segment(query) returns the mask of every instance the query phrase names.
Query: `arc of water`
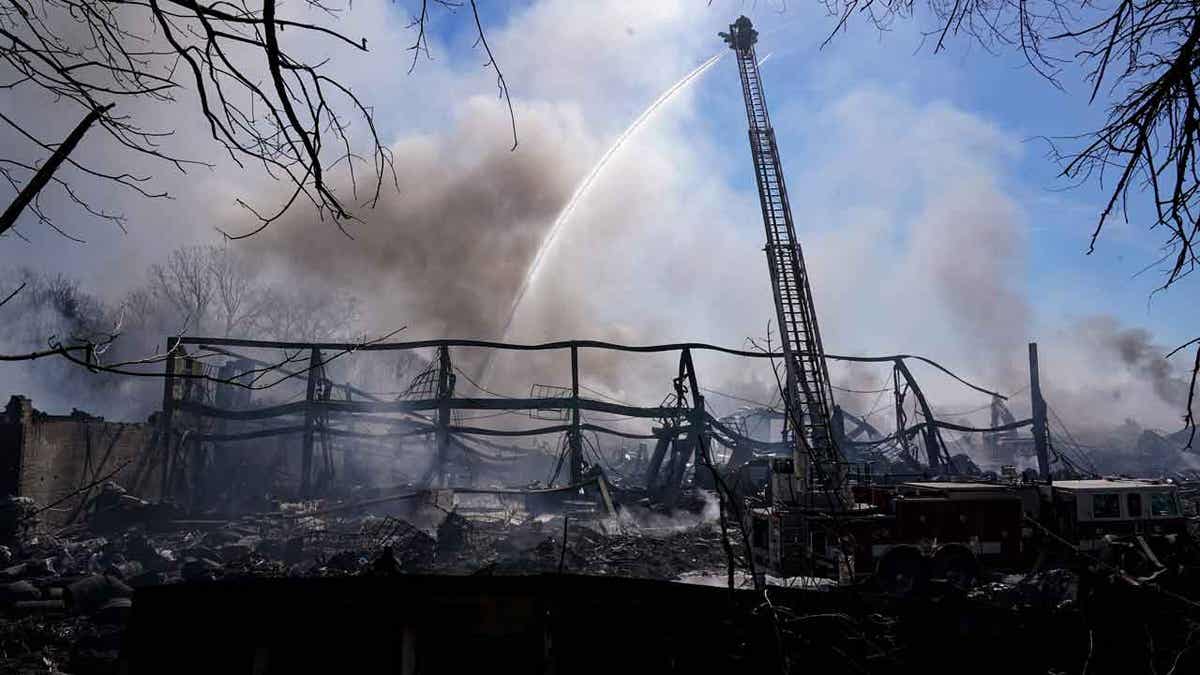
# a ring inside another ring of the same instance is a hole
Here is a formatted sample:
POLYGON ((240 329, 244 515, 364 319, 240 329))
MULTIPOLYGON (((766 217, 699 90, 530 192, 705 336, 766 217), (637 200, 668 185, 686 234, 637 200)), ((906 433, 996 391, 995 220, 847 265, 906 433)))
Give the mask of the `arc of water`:
MULTIPOLYGON (((561 210, 544 237, 513 299, 500 335, 501 342, 507 338, 518 310, 528 290, 536 279, 543 266, 549 252, 553 247, 564 227, 605 166, 628 139, 649 120, 658 109, 670 100, 690 83, 717 63, 727 52, 723 50, 705 61, 672 85, 644 109, 640 115, 617 137, 576 188, 571 197, 561 210)), ((493 352, 489 352, 480 380, 486 383, 490 376, 493 352)))

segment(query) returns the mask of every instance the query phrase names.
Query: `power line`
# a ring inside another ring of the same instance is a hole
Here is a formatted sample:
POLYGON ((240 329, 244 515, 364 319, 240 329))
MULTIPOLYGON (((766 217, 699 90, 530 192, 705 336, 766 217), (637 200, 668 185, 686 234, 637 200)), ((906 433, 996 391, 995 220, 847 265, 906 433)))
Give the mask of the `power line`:
POLYGON ((1092 473, 1098 473, 1094 463, 1091 459, 1090 455, 1084 451, 1083 446, 1076 441, 1073 435, 1060 417, 1053 408, 1047 405, 1047 409, 1053 418, 1066 435, 1070 446, 1073 446, 1080 459, 1084 461, 1091 469, 1092 473))
POLYGON ((830 384, 830 387, 835 390, 848 393, 865 394, 875 394, 890 391, 890 387, 883 388, 879 389, 863 390, 842 387, 830 384))
POLYGON ((590 387, 582 383, 579 383, 579 388, 587 391, 610 401, 613 402, 632 407, 637 407, 633 404, 617 398, 590 387))
POLYGON ((520 398, 514 395, 501 394, 487 389, 483 387, 473 380, 467 373, 457 366, 452 366, 453 370, 464 377, 470 384, 480 391, 500 398, 520 398))
POLYGON ((936 410, 939 416, 945 417, 964 416, 990 408, 993 404, 990 402, 981 406, 964 411, 952 412, 948 412, 940 410, 936 410))
POLYGON ((889 391, 885 389, 884 391, 880 392, 876 399, 872 404, 871 409, 864 415, 859 418, 865 421, 871 416, 875 414, 880 408, 878 407, 879 401, 883 398, 883 394, 889 391))
POLYGON ((758 406, 763 408, 775 410, 775 408, 770 404, 742 397, 711 389, 704 387, 700 387, 701 391, 717 395, 734 400, 758 406))

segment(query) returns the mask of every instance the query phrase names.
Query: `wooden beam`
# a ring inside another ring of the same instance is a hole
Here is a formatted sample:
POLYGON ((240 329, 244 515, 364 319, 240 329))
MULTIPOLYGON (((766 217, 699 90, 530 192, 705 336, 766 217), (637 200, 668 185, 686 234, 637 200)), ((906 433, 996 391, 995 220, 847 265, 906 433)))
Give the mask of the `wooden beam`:
POLYGON ((310 358, 306 390, 306 400, 302 452, 301 480, 300 491, 302 498, 312 498, 312 469, 314 430, 317 416, 319 409, 316 405, 316 384, 319 379, 318 374, 321 363, 321 349, 313 348, 310 353, 310 358))
POLYGON ((168 491, 169 487, 170 443, 172 432, 173 414, 177 407, 175 399, 175 374, 177 367, 176 353, 180 348, 179 337, 170 337, 167 341, 163 398, 163 406, 161 416, 161 429, 159 438, 161 445, 161 457, 160 498, 165 499, 169 497, 168 491))
POLYGON ((446 483, 445 466, 448 459, 448 453, 450 437, 451 410, 452 406, 450 402, 454 392, 455 377, 448 347, 443 345, 439 350, 439 366, 437 392, 438 412, 436 432, 437 448, 437 454, 434 466, 429 476, 430 480, 444 485, 446 483))
POLYGON ((582 437, 580 430, 578 346, 570 347, 572 390, 571 421, 568 440, 570 453, 570 462, 569 467, 571 484, 582 481, 583 467, 582 437))

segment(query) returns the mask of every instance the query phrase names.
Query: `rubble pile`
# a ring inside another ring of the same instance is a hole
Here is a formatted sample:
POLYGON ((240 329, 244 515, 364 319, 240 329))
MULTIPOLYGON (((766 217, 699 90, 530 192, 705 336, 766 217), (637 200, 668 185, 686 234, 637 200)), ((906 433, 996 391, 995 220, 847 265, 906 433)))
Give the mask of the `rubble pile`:
POLYGON ((493 568, 501 572, 565 572, 669 580, 676 580, 692 572, 711 572, 723 569, 727 563, 719 528, 712 524, 703 524, 690 528, 658 533, 648 533, 629 528, 608 532, 589 524, 567 522, 564 547, 562 518, 556 518, 550 523, 512 528, 496 541, 497 556, 493 568))
MULTIPOLYGON (((103 491, 106 508, 88 510, 77 524, 58 530, 38 522, 39 506, 26 499, 11 498, 0 505, 0 673, 114 673, 137 589, 168 584, 200 585, 218 581, 414 575, 589 575, 680 581, 723 586, 729 575, 727 549, 737 558, 736 585, 748 588, 741 531, 733 521, 722 526, 702 513, 666 513, 623 509, 617 517, 506 512, 503 517, 469 517, 433 499, 406 508, 367 510, 360 503, 336 504, 319 500, 278 504, 275 511, 225 519, 191 519, 170 504, 148 504, 113 486, 103 491)), ((1200 619, 1179 621, 1178 605, 1195 596, 1187 578, 1158 575, 1152 579, 1113 574, 1101 566, 1093 570, 1044 568, 1023 575, 991 576, 969 590, 942 582, 910 597, 892 597, 870 586, 835 588, 773 583, 757 615, 771 617, 782 648, 800 661, 825 653, 832 664, 847 659, 864 672, 918 662, 947 635, 960 634, 956 648, 965 656, 983 650, 998 636, 1061 634, 1063 665, 1085 659, 1090 631, 1106 641, 1094 650, 1132 649, 1147 629, 1156 634, 1155 663, 1166 673, 1172 659, 1200 633, 1200 619), (1105 622, 1129 615, 1112 607, 1142 607, 1138 633, 1105 622)))
POLYGON ((134 590, 147 586, 270 577, 317 577, 424 573, 447 574, 511 574, 564 573, 626 576, 669 580, 700 571, 723 569, 726 563, 717 526, 707 525, 644 532, 612 522, 548 516, 500 519, 470 519, 453 511, 411 514, 411 519, 326 509, 321 501, 281 505, 277 512, 247 516, 227 521, 161 517, 163 513, 179 514, 169 505, 152 505, 130 497, 116 486, 109 486, 105 499, 125 506, 91 511, 81 523, 55 531, 37 522, 37 506, 27 499, 11 498, 0 505, 0 524, 6 545, 0 546, 0 658, 5 673, 109 673, 116 666, 122 629, 131 609, 134 590))

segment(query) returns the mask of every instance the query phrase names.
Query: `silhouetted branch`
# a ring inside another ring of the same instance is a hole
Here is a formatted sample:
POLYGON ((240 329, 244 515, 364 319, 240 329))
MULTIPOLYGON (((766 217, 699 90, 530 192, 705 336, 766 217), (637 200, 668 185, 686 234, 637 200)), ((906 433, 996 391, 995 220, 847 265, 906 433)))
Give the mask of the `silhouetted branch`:
POLYGON ((1185 428, 1190 429, 1188 441, 1185 447, 1188 449, 1192 448, 1197 433, 1198 417, 1195 409, 1197 385, 1200 384, 1200 337, 1178 346, 1164 357, 1169 358, 1175 354, 1194 345, 1196 346, 1196 352, 1192 368, 1184 417, 1185 428))
MULTIPOLYGON (((180 357, 181 347, 141 358, 105 364, 100 359, 104 352, 119 336, 115 334, 98 341, 80 340, 65 344, 51 336, 48 349, 18 354, 0 354, 0 362, 30 361, 55 356, 61 357, 92 372, 141 377, 162 378, 169 375, 163 370, 133 370, 134 367, 164 366, 171 357, 180 357)), ((299 370, 287 370, 286 365, 308 361, 308 355, 296 352, 276 362, 240 371, 227 377, 220 377, 201 372, 178 370, 170 374, 174 378, 204 381, 252 390, 268 389, 291 379, 301 377, 361 348, 384 342, 406 329, 402 327, 380 337, 363 341, 323 357, 315 364, 310 364, 299 370), (267 375, 281 372, 282 376, 263 382, 267 375)))
MULTIPOLYGON (((497 77, 497 86, 500 98, 504 100, 509 113, 513 139, 513 144, 510 150, 514 150, 519 146, 514 111, 506 80, 487 40, 477 5, 476 0, 469 0, 476 31, 475 46, 481 46, 488 58, 483 67, 493 69, 497 77)), ((419 58, 423 53, 429 59, 427 28, 430 0, 421 0, 418 15, 411 20, 408 27, 415 30, 417 34, 415 41, 408 49, 414 53, 408 71, 411 75, 419 58)), ((461 7, 464 3, 454 0, 431 0, 435 3, 452 11, 461 7)))
POLYGON ((474 19, 477 31, 477 44, 481 44, 489 60, 484 64, 485 68, 489 66, 497 73, 497 86, 499 90, 500 97, 503 98, 508 108, 514 142, 510 150, 516 150, 518 143, 515 116, 507 84, 503 74, 492 52, 485 35, 479 15, 476 0, 470 0, 474 19))
MULTIPOLYGON (((419 14, 410 21, 408 28, 417 30, 417 35, 415 41, 408 49, 413 52, 413 58, 408 71, 409 75, 414 71, 420 56, 424 54, 427 58, 431 58, 428 47, 426 27, 429 17, 429 8, 430 0, 421 0, 419 14)), ((462 3, 449 0, 432 0, 435 3, 451 10, 461 7, 462 3)))
POLYGON ((823 0, 838 22, 829 37, 846 28, 852 16, 860 15, 882 30, 896 20, 912 18, 920 7, 929 11, 937 23, 935 52, 943 50, 948 35, 962 34, 988 48, 998 45, 1016 47, 1035 71, 1058 87, 1062 64, 1073 61, 1082 66, 1093 102, 1105 85, 1111 101, 1104 126, 1088 134, 1051 143, 1052 151, 1062 166, 1062 176, 1077 182, 1093 179, 1106 186, 1107 196, 1088 245, 1091 254, 1105 225, 1117 210, 1128 221, 1128 203, 1132 192, 1145 194, 1151 210, 1146 223, 1148 229, 1163 228, 1168 234, 1163 248, 1171 252, 1172 262, 1159 289, 1168 287, 1194 270, 1199 262, 1196 247, 1200 232, 1200 169, 1197 165, 1197 146, 1200 141, 1200 101, 1196 93, 1200 53, 1200 14, 1193 3, 1152 0, 1139 4, 1126 0, 1104 7, 1085 2, 1081 7, 1070 6, 1059 0, 956 0, 952 2, 907 0, 823 0), (1082 142, 1080 149, 1061 151, 1057 144, 1082 142), (1105 184, 1105 172, 1115 172, 1115 179, 1105 184))
MULTIPOLYGON (((350 209, 332 189, 327 169, 345 161, 356 196, 355 164, 363 160, 350 148, 350 120, 343 117, 345 105, 368 126, 376 181, 371 203, 378 199, 384 173, 391 169, 392 156, 375 132, 373 114, 347 86, 324 74, 325 61, 309 63, 292 54, 280 40, 284 29, 332 39, 355 50, 367 51, 365 40, 355 40, 321 23, 278 16, 276 2, 252 3, 247 0, 206 4, 192 0, 8 0, 0 5, 0 87, 22 96, 38 95, 84 108, 91 123, 101 126, 118 149, 167 163, 180 171, 207 164, 168 153, 160 142, 175 132, 145 129, 133 117, 101 114, 120 102, 143 101, 158 105, 176 103, 175 91, 185 84, 195 93, 210 136, 240 168, 254 162, 269 176, 293 185, 279 209, 259 210, 237 200, 261 221, 259 230, 280 217, 302 195, 322 216, 329 213, 337 224, 351 217, 350 209), (268 87, 259 86, 265 75, 271 81, 268 87)), ((32 120, 6 117, 2 121, 42 151, 52 152, 50 161, 25 184, 8 168, 2 174, 18 195, 0 229, 3 233, 30 204, 74 147, 70 142, 52 149, 29 131, 32 120)), ((141 187, 149 179, 124 173, 94 170, 68 158, 73 167, 92 177, 118 182, 150 198, 167 196, 141 187)), ((63 182, 55 181, 87 213, 119 222, 119 217, 94 208, 63 182)), ((306 0, 305 5, 333 18, 338 10, 319 0, 306 0)), ((2 163, 27 170, 31 163, 5 157, 2 163)), ((118 152, 117 162, 128 163, 118 152)), ((50 222, 39 210, 39 220, 50 222)))
POLYGON ((0 308, 11 300, 27 286, 27 282, 23 282, 0 302, 0 308))
POLYGON ((20 215, 46 185, 54 174, 72 152, 89 128, 105 113, 112 108, 113 103, 102 107, 92 109, 80 122, 34 175, 0 216, 0 235, 2 235, 14 225, 20 215))

